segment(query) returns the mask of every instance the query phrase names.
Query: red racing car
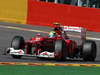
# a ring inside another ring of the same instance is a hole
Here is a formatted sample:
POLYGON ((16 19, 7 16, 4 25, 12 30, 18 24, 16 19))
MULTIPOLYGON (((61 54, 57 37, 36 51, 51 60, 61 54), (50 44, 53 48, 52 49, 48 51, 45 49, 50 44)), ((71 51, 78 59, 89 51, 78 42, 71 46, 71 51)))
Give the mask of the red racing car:
POLYGON ((11 48, 9 48, 7 49, 7 53, 8 53, 14 58, 21 58, 23 56, 32 56, 42 58, 53 58, 57 60, 63 60, 68 59, 81 58, 85 61, 94 61, 96 57, 97 49, 97 47, 95 41, 91 40, 87 40, 86 37, 86 29, 85 29, 81 27, 65 26, 64 26, 62 31, 62 35, 57 35, 56 37, 44 36, 40 36, 40 34, 38 34, 34 37, 33 37, 29 40, 25 41, 23 37, 21 36, 15 36, 12 41, 11 44, 11 48), (67 32, 79 32, 81 36, 81 42, 78 46, 78 43, 76 41, 69 38, 65 38, 64 34, 68 36, 67 32))

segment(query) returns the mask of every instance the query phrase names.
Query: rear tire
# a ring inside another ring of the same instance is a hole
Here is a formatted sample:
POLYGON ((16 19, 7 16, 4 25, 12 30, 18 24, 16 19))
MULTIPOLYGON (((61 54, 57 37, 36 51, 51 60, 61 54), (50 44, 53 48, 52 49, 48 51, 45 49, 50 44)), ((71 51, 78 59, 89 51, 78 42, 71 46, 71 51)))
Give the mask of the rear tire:
POLYGON ((97 47, 95 41, 90 40, 86 40, 83 45, 82 50, 82 56, 84 61, 95 61, 96 56, 97 52, 97 47))
POLYGON ((67 50, 66 46, 67 48, 66 43, 64 40, 58 39, 60 40, 56 40, 55 45, 55 50, 54 55, 56 60, 65 60, 67 55, 67 50))
MULTIPOLYGON (((17 50, 22 49, 26 48, 25 47, 25 42, 23 37, 21 36, 15 36, 12 41, 11 43, 11 47, 17 50)), ((22 56, 23 55, 12 55, 13 58, 20 59, 22 56)))

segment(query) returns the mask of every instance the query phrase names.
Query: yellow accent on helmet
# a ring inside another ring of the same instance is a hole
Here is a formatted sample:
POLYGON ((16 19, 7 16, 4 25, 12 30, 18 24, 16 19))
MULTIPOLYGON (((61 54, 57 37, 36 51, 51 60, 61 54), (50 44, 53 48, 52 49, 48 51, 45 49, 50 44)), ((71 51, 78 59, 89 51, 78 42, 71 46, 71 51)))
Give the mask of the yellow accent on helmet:
POLYGON ((55 25, 60 25, 60 23, 56 22, 52 23, 55 25))

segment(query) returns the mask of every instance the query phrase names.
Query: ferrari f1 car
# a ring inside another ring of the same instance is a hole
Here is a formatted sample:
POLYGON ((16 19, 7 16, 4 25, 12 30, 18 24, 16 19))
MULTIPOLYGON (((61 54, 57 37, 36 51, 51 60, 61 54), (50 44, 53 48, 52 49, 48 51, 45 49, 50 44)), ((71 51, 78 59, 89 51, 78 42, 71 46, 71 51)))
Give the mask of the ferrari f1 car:
POLYGON ((97 49, 97 47, 95 41, 91 40, 87 40, 86 37, 86 29, 81 27, 65 26, 64 26, 62 31, 62 35, 60 37, 59 35, 55 37, 52 37, 52 38, 48 36, 40 36, 42 37, 38 36, 33 37, 29 40, 26 40, 26 42, 22 36, 15 36, 12 41, 11 43, 11 47, 10 48, 9 47, 7 51, 13 58, 17 58, 17 59, 22 57, 23 56, 33 56, 39 58, 53 58, 57 60, 62 60, 69 59, 80 58, 85 61, 94 61, 96 57, 97 49), (67 32, 79 32, 81 37, 81 42, 82 40, 81 44, 77 45, 79 44, 74 40, 69 39, 71 38, 65 38, 64 34, 68 36, 67 32))

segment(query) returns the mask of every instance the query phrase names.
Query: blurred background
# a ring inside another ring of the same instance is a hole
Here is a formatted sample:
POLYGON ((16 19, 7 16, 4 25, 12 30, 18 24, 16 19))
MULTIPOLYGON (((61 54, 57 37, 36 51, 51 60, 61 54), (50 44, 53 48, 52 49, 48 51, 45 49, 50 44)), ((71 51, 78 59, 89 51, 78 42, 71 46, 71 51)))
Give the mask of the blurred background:
POLYGON ((51 2, 62 4, 67 4, 76 6, 85 7, 96 8, 100 8, 100 0, 32 0, 34 1, 38 1, 51 2))

